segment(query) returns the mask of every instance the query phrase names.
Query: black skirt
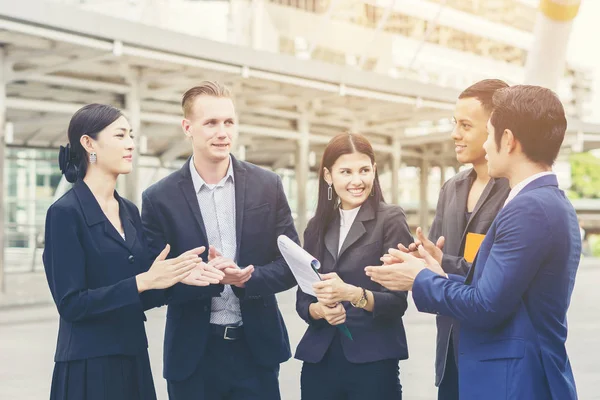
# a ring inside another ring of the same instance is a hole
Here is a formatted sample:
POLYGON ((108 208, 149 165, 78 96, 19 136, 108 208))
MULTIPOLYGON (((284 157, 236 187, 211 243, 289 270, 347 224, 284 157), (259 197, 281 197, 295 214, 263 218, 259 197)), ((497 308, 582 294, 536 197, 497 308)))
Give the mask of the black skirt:
POLYGON ((50 400, 157 400, 147 350, 137 355, 117 355, 65 362, 56 362, 53 375, 50 400))

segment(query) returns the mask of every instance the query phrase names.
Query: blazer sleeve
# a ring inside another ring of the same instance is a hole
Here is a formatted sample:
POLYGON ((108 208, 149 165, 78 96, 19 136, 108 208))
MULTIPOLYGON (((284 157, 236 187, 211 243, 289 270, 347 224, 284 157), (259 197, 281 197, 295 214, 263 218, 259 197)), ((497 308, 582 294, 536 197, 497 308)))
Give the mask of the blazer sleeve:
POLYGON ((525 292, 535 277, 548 253, 552 237, 552 231, 549 226, 548 218, 541 204, 519 205, 515 202, 498 217, 494 241, 480 277, 475 285, 469 285, 442 277, 426 269, 417 274, 413 287, 413 299, 419 311, 431 313, 437 313, 455 318, 466 324, 478 329, 492 329, 504 323, 517 309, 525 292))
MULTIPOLYGON (((250 279, 245 285, 243 289, 232 287, 236 295, 241 298, 247 297, 264 296, 272 295, 290 289, 296 285, 296 281, 290 269, 279 251, 278 247, 275 243, 272 247, 271 258, 273 261, 265 265, 256 267, 250 279)), ((283 234, 287 236, 296 243, 299 244, 298 234, 295 228, 290 208, 282 184, 281 179, 277 176, 276 211, 276 224, 273 228, 275 232, 274 239, 283 234)))
MULTIPOLYGON (((164 248, 167 243, 163 228, 150 198, 145 191, 142 195, 142 222, 145 239, 152 263, 164 248)), ((217 297, 223 291, 224 285, 211 285, 202 287, 187 285, 182 283, 178 283, 173 286, 162 291, 162 295, 157 298, 162 296, 164 303, 169 304, 181 303, 196 299, 217 297)), ((166 257, 171 258, 171 253, 166 257)))
POLYGON ((104 315, 128 306, 138 306, 142 312, 142 304, 139 295, 135 276, 123 280, 113 285, 92 289, 88 288, 86 277, 86 260, 84 248, 80 240, 78 217, 74 209, 66 207, 51 206, 47 213, 45 233, 45 245, 43 259, 47 278, 51 292, 61 318, 69 322, 77 322, 104 315))
MULTIPOLYGON (((165 290, 159 289, 152 289, 140 293, 140 297, 144 311, 154 308, 162 306, 166 304, 165 290)), ((133 210, 129 211, 134 215, 135 227, 136 231, 141 233, 141 237, 144 248, 148 252, 146 253, 147 259, 147 267, 143 270, 148 271, 152 265, 155 258, 150 250, 145 236, 143 232, 143 227, 137 207, 133 206, 133 210)))
POLYGON ((466 276, 472 264, 468 262, 462 257, 454 256, 446 254, 443 254, 442 263, 441 267, 446 273, 451 274, 466 276))
MULTIPOLYGON (((409 229, 404 211, 399 207, 393 207, 391 213, 385 215, 385 219, 383 227, 384 233, 383 252, 385 253, 390 248, 396 248, 399 243, 407 246, 414 241, 409 229)), ((389 316, 396 317, 404 315, 408 305, 407 298, 408 291, 390 291, 382 287, 380 291, 375 290, 371 290, 374 297, 374 308, 372 313, 374 318, 387 317, 389 316)))
MULTIPOLYGON (((299 316, 307 323, 312 326, 319 327, 325 327, 330 325, 325 319, 315 320, 310 316, 309 308, 310 304, 318 302, 317 297, 304 293, 299 286, 296 295, 296 310, 299 316)), ((306 230, 304 236, 304 243, 306 243, 306 230)))

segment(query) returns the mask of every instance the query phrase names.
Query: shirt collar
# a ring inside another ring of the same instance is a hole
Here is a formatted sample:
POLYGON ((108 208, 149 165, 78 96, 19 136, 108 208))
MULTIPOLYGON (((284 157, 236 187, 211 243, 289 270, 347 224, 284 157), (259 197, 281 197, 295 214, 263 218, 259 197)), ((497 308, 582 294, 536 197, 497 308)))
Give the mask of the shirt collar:
POLYGON ((229 160, 229 166, 227 172, 225 176, 219 183, 210 185, 206 183, 197 171, 194 164, 194 160, 193 155, 190 160, 190 171, 195 191, 197 193, 205 186, 211 189, 217 186, 222 187, 229 178, 234 183, 233 163, 230 155, 229 160))
POLYGON ((516 185, 511 190, 503 206, 505 206, 513 199, 530 183, 544 176, 550 175, 554 175, 554 171, 544 171, 546 172, 541 172, 533 175, 527 178, 516 185))

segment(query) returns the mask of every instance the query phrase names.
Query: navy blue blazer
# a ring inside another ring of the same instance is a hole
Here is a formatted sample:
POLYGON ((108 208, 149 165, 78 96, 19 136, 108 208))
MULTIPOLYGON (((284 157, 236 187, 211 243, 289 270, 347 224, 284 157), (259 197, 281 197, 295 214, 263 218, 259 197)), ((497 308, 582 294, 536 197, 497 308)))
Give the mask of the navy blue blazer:
POLYGON ((459 382, 460 398, 464 400, 479 399, 547 399, 568 400, 577 398, 574 379, 565 345, 567 334, 566 316, 580 259, 581 241, 576 213, 563 192, 559 190, 556 175, 549 175, 537 179, 530 183, 500 211, 492 225, 466 278, 450 274, 448 280, 427 269, 418 274, 413 287, 413 298, 419 311, 450 316, 461 321, 459 357, 459 382))
MULTIPOLYGON (((298 243, 298 238, 289 206, 279 176, 272 172, 232 157, 235 189, 237 250, 237 262, 239 266, 254 265, 255 269, 252 276, 243 289, 233 288, 235 294, 239 297, 246 340, 257 363, 266 366, 275 366, 291 357, 288 334, 274 295, 296 285, 294 277, 279 251, 276 238, 283 233, 298 243)), ((151 186, 143 193, 142 216, 146 237, 153 254, 158 254, 168 242, 171 247, 171 254, 175 255, 196 247, 209 245, 204 223, 215 223, 203 220, 190 173, 189 159, 182 168, 151 186)), ((191 375, 202 361, 208 339, 212 297, 220 296, 224 285, 211 285, 204 288, 177 284, 165 292, 168 305, 164 347, 164 377, 169 380, 181 381, 191 375)), ((202 256, 205 261, 208 255, 207 250, 202 256)))
MULTIPOLYGON (((373 312, 354 307, 348 302, 343 303, 346 309, 346 323, 353 336, 353 341, 341 334, 341 344, 347 360, 354 363, 363 363, 391 359, 408 359, 407 343, 402 318, 407 306, 407 292, 391 292, 371 280, 365 273, 364 268, 370 265, 381 265, 380 258, 391 248, 396 248, 399 242, 407 246, 413 241, 402 207, 381 203, 376 211, 370 202, 365 202, 361 207, 351 227, 338 255, 338 248, 340 229, 340 215, 336 214, 325 234, 325 251, 321 261, 321 273, 336 272, 344 282, 372 291, 375 300, 373 312)), ((301 340, 296 351, 295 358, 307 362, 316 363, 321 361, 337 332, 337 328, 331 325, 325 320, 313 320, 308 312, 310 304, 318 301, 315 297, 298 290, 296 307, 299 316, 309 324, 307 331, 301 340)))
POLYGON ((148 347, 144 324, 145 318, 144 310, 162 304, 160 291, 151 290, 139 295, 134 275, 147 271, 153 260, 149 258, 143 235, 143 230, 137 207, 129 201, 122 198, 115 192, 115 197, 119 203, 119 212, 126 239, 125 241, 106 217, 87 185, 82 180, 47 209, 43 260, 48 283, 60 316, 58 339, 55 361, 69 361, 118 354, 135 355, 148 347))

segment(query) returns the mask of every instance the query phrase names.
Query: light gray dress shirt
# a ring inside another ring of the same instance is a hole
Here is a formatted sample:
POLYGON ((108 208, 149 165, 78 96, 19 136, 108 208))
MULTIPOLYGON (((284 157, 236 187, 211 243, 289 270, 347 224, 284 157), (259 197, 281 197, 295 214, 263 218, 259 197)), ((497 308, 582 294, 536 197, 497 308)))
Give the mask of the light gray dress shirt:
MULTIPOLYGON (((193 158, 190 163, 190 171, 207 235, 208 243, 216 248, 224 257, 232 259, 237 263, 236 256, 237 243, 236 236, 236 213, 234 176, 231 158, 226 176, 218 184, 207 184, 196 171, 193 158)), ((242 319, 239 298, 234 294, 230 285, 226 285, 220 297, 212 297, 210 323, 220 325, 242 325, 242 319)))

